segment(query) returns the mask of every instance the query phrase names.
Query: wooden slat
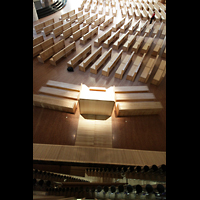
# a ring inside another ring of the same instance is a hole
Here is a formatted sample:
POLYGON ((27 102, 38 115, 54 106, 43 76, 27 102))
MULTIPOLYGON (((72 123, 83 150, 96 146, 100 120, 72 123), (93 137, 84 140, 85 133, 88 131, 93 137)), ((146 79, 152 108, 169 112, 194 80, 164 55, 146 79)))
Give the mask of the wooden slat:
POLYGON ((81 86, 82 85, 77 85, 68 83, 55 81, 51 80, 47 80, 49 81, 45 84, 49 87, 52 87, 62 89, 70 90, 80 92, 81 86))
POLYGON ((79 92, 73 91, 69 91, 61 89, 54 88, 50 87, 42 87, 39 89, 39 93, 46 94, 53 96, 62 97, 70 99, 78 100, 79 92))
POLYGON ((39 160, 46 161, 50 161, 68 163, 66 162, 85 163, 91 163, 106 164, 127 165, 125 166, 132 165, 138 165, 142 166, 146 165, 151 166, 154 164, 157 165, 166 164, 166 152, 158 151, 133 150, 125 149, 112 148, 92 147, 84 147, 68 145, 59 145, 41 144, 33 143, 33 161, 39 160), (55 153, 52 152, 55 151, 55 153), (84 156, 87 155, 87 157, 84 156))
POLYGON ((79 117, 79 120, 75 145, 80 146, 84 146, 103 147, 111 147, 112 149, 112 121, 111 117, 105 120, 103 120, 97 119, 95 116, 95 119, 85 119, 81 114, 79 117))
POLYGON ((148 86, 115 86, 115 93, 126 93, 141 92, 147 92, 149 91, 148 86))
POLYGON ((33 97, 33 105, 36 106, 37 106, 50 109, 66 112, 73 113, 75 113, 77 106, 77 101, 76 101, 69 99, 60 99, 47 96, 43 96, 34 94, 33 97))
POLYGON ((158 114, 163 108, 160 102, 153 102, 147 101, 149 102, 120 102, 116 103, 116 110, 117 116, 125 116, 142 115, 147 115, 158 114))
POLYGON ((153 93, 116 93, 116 100, 117 102, 122 101, 144 101, 155 100, 155 97, 153 93))

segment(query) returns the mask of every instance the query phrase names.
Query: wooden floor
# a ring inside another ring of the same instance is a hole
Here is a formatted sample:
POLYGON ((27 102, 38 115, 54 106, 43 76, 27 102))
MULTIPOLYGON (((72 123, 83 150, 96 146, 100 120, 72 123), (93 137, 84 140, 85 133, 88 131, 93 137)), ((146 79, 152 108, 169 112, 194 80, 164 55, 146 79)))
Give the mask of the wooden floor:
MULTIPOLYGON (((98 35, 95 36, 84 45, 80 44, 80 40, 76 41, 76 51, 71 54, 67 58, 63 58, 58 62, 56 66, 51 65, 49 61, 47 61, 43 64, 38 61, 37 57, 33 58, 33 93, 38 94, 40 87, 44 86, 48 80, 60 81, 79 85, 83 83, 89 86, 109 87, 114 85, 117 86, 147 85, 150 92, 154 93, 156 100, 161 102, 163 109, 159 115, 124 117, 116 117, 114 109, 109 121, 109 138, 107 142, 110 147, 114 148, 139 150, 162 151, 166 151, 166 76, 158 87, 150 83, 157 70, 158 66, 155 66, 147 83, 143 83, 138 81, 141 74, 146 64, 151 56, 155 43, 152 46, 147 54, 134 82, 127 80, 126 79, 129 69, 128 69, 121 80, 114 77, 115 72, 120 64, 120 61, 108 77, 102 75, 102 67, 97 74, 92 74, 88 68, 85 72, 80 71, 77 66, 72 73, 67 71, 67 62, 90 44, 92 44, 92 52, 99 48, 94 46, 94 41, 106 31, 122 19, 118 1, 116 1, 118 10, 117 15, 114 19, 114 23, 108 27, 103 32, 99 29, 98 35)), ((83 120, 78 107, 75 114, 71 114, 42 108, 33 106, 33 143, 43 144, 66 145, 80 145, 81 139, 83 132, 80 128, 83 120)), ((77 14, 78 10, 78 6, 82 0, 68 0, 66 6, 58 12, 32 23, 33 25, 54 17, 56 23, 59 17, 64 13, 74 9, 77 14)), ((97 146, 103 143, 102 137, 95 143, 96 133, 93 127, 93 136, 92 143, 98 144, 97 146)), ((122 45, 117 51, 113 49, 112 55, 118 53, 122 49, 122 45)), ((127 54, 131 55, 131 50, 122 54, 122 60, 127 54)), ((37 34, 33 28, 33 36, 36 37, 42 34, 37 34)), ((69 38, 64 41, 66 45, 70 44, 69 38)), ((102 47, 102 54, 109 49, 102 47)), ((56 42, 60 40, 59 37, 54 40, 56 42)), ((160 33, 159 34, 154 41, 158 40, 160 33)), ((108 19, 111 15, 110 11, 110 15, 105 17, 108 19)), ((136 55, 140 55, 140 49, 136 55)), ((102 126, 96 126, 99 130, 102 126)), ((126 23, 128 20, 128 15, 126 18, 126 23)), ((143 24, 146 21, 141 20, 143 24)), ((51 37, 52 36, 48 36, 44 39, 51 37)), ((160 62, 161 58, 159 58, 158 63, 160 62)), ((137 21, 134 17, 133 21, 137 21)), ((160 24, 160 22, 156 22, 156 24, 160 24)), ((80 27, 84 26, 82 23, 80 27)), ((91 31, 91 25, 89 29, 91 31)))
POLYGON ((89 115, 85 115, 85 117, 81 115, 79 116, 79 120, 75 145, 80 146, 102 147, 107 147, 112 148, 112 118, 110 117, 106 119, 101 119, 96 118, 96 115, 91 116, 89 115))

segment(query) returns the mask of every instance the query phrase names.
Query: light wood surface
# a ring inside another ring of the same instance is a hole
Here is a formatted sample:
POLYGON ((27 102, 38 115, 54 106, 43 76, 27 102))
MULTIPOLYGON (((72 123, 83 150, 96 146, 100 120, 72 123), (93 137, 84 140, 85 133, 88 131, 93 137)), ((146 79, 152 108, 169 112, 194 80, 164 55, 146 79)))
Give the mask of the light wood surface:
POLYGON ((69 37, 80 28, 80 24, 76 24, 74 25, 63 31, 63 32, 60 36, 60 38, 65 40, 66 39, 69 37))
POLYGON ((49 87, 42 87, 39 89, 39 93, 44 94, 50 94, 52 96, 62 97, 70 99, 78 100, 79 94, 79 92, 73 91, 71 91, 60 89, 49 87))
POLYGON ((89 89, 86 85, 82 84, 81 85, 81 89, 79 98, 79 102, 80 114, 87 114, 102 115, 106 115, 111 116, 112 112, 115 102, 115 96, 114 89, 113 87, 109 87, 106 91, 97 91, 89 90, 89 89))
POLYGON ((88 56, 86 55, 91 54, 91 45, 89 45, 89 46, 82 50, 79 54, 74 57, 69 61, 68 60, 67 65, 73 67, 74 68, 77 64, 78 62, 83 60, 88 56))
POLYGON ((83 14, 83 15, 78 17, 76 21, 76 23, 82 24, 86 19, 90 17, 90 12, 89 12, 85 14, 83 14))
POLYGON ((100 37, 94 41, 94 46, 95 46, 99 47, 101 43, 109 37, 111 36, 112 28, 111 28, 107 31, 100 37))
POLYGON ((58 21, 45 27, 43 29, 41 32, 44 37, 50 34, 53 30, 53 29, 57 28, 57 27, 62 25, 63 23, 63 21, 58 21))
POLYGON ((94 27, 98 26, 105 21, 105 15, 101 16, 103 17, 100 17, 93 22, 92 21, 91 28, 96 28, 94 27))
POLYGON ((43 51, 46 50, 46 49, 54 44, 54 42, 53 38, 50 38, 38 44, 33 47, 33 57, 34 57, 39 54, 43 51))
POLYGON ((70 42, 76 41, 77 40, 83 36, 85 34, 89 32, 89 25, 87 25, 83 27, 80 29, 75 31, 75 33, 74 31, 70 37, 70 42))
POLYGON ((136 39, 136 37, 138 33, 137 31, 134 35, 130 35, 127 40, 123 46, 123 50, 126 51, 128 51, 131 45, 132 46, 133 45, 136 39))
POLYGON ((144 45, 141 50, 141 53, 147 53, 148 52, 150 48, 153 43, 154 39, 155 39, 156 35, 152 38, 153 37, 149 37, 144 45))
POLYGON ((156 43, 156 45, 153 50, 152 54, 153 56, 157 56, 157 53, 158 55, 165 41, 162 39, 158 39, 156 43))
POLYGON ((118 40, 117 38, 117 42, 116 40, 113 45, 113 49, 114 49, 118 50, 121 45, 127 40, 128 36, 129 33, 127 32, 126 34, 122 34, 118 40))
POLYGON ((85 20, 83 23, 83 26, 88 25, 89 25, 93 22, 98 18, 98 14, 95 14, 85 20))
POLYGON ((75 9, 71 10, 63 14, 62 13, 60 18, 58 19, 63 20, 64 20, 68 19, 71 15, 75 14, 75 9))
POLYGON ((132 24, 132 19, 133 18, 129 19, 127 23, 126 23, 120 28, 120 32, 123 33, 125 32, 128 27, 132 24))
POLYGON ((105 48, 109 48, 110 44, 116 40, 118 37, 119 39, 120 30, 117 31, 117 32, 113 34, 103 43, 103 47, 105 48))
POLYGON ((155 85, 159 85, 163 79, 166 74, 166 61, 165 60, 161 60, 161 62, 156 72, 156 73, 153 78, 151 83, 155 85))
POLYGON ((161 33, 160 38, 164 38, 166 35, 166 26, 165 24, 161 33))
POLYGON ((62 89, 75 91, 80 92, 81 86, 82 85, 78 85, 62 82, 50 80, 47 80, 49 81, 45 84, 49 87, 52 87, 62 89))
POLYGON ((145 67, 140 76, 139 81, 142 82, 146 83, 148 80, 153 70, 153 68, 154 68, 159 57, 159 53, 154 60, 154 58, 150 58, 147 63, 145 67))
POLYGON ((49 58, 58 52, 65 47, 65 43, 63 38, 62 40, 61 40, 48 48, 45 50, 41 52, 39 56, 37 56, 38 61, 42 63, 43 63, 49 58))
POLYGON ((138 19, 137 21, 133 23, 133 20, 132 22, 133 26, 132 24, 129 29, 129 34, 132 34, 134 30, 138 27, 141 21, 141 19, 138 19))
POLYGON ((158 165, 166 164, 166 152, 158 151, 133 150, 123 149, 106 148, 96 147, 77 146, 67 145, 61 145, 41 144, 33 143, 33 161, 40 161, 40 160, 48 162, 50 161, 57 162, 61 162, 66 163, 64 162, 85 163, 110 164, 121 165, 134 165, 145 166, 143 165, 152 166, 153 164, 158 165))
POLYGON ((135 52, 131 52, 133 53, 129 56, 130 55, 126 55, 126 56, 122 61, 120 65, 115 73, 115 77, 121 79, 122 79, 123 76, 125 72, 128 68, 132 60, 133 56, 135 52))
POLYGON ((161 30, 163 23, 163 22, 160 24, 158 24, 154 26, 154 29, 151 35, 153 38, 153 36, 159 34, 157 33, 161 30))
POLYGON ((123 51, 122 49, 119 53, 114 55, 108 63, 103 69, 102 71, 102 75, 106 76, 110 76, 109 75, 111 71, 116 65, 117 63, 121 58, 123 51))
POLYGON ((51 60, 49 60, 52 65, 56 66, 56 62, 63 57, 67 57, 68 55, 74 51, 76 51, 76 46, 75 42, 74 42, 70 44, 61 50, 57 53, 52 56, 53 57, 49 59, 51 60))
POLYGON ((62 32, 71 27, 71 22, 70 21, 68 22, 67 23, 57 27, 53 29, 52 33, 51 31, 51 35, 52 35, 54 39, 59 36, 61 36, 59 35, 63 33, 62 32))
POLYGON ((141 66, 143 61, 146 54, 144 53, 142 57, 141 56, 137 56, 137 57, 128 73, 127 77, 126 78, 127 80, 134 81, 137 74, 141 66))
POLYGON ((100 58, 98 58, 98 59, 90 68, 90 72, 96 74, 97 74, 98 71, 106 61, 110 56, 111 58, 112 48, 110 48, 110 49, 102 54, 100 58))
POLYGON ((101 56, 102 52, 102 47, 99 47, 99 48, 89 55, 79 66, 79 70, 85 72, 86 70, 86 69, 90 63, 94 63, 99 56, 101 56))
POLYGON ((116 102, 125 101, 150 101, 155 100, 155 97, 153 93, 117 93, 115 94, 116 98, 116 102))
POLYGON ((147 101, 149 102, 116 102, 116 112, 117 116, 125 116, 142 115, 149 115, 158 114, 162 109, 163 108, 160 102, 153 102, 147 101))
POLYGON ((80 44, 85 44, 88 40, 89 39, 93 39, 91 38, 95 35, 98 35, 98 27, 95 28, 82 36, 80 39, 80 44))
POLYGON ((115 23, 117 24, 112 27, 112 31, 115 32, 125 23, 125 17, 122 17, 124 18, 117 23, 115 23))
POLYGON ((115 93, 126 93, 141 92, 148 92, 149 90, 148 86, 115 86, 115 93))
POLYGON ((60 99, 47 96, 43 96, 34 94, 33 97, 33 105, 35 106, 39 106, 39 107, 51 109, 65 112, 74 113, 75 113, 77 106, 77 101, 72 100, 68 99, 60 99))
POLYGON ((138 32, 138 34, 139 36, 141 32, 146 28, 148 21, 147 19, 142 25, 138 27, 136 31, 138 32))
POLYGON ((100 30, 103 30, 112 23, 113 23, 114 16, 113 16, 108 19, 104 21, 106 22, 103 22, 100 26, 100 30))
POLYGON ((40 33, 43 29, 45 27, 49 25, 54 23, 54 18, 50 18, 52 19, 49 19, 43 22, 39 23, 38 24, 34 26, 36 33, 40 33))
POLYGON ((146 34, 143 36, 137 36, 136 40, 134 44, 131 49, 131 53, 133 51, 135 51, 135 53, 137 53, 145 38, 146 34))
POLYGON ((41 35, 33 39, 33 47, 40 43, 44 41, 44 39, 43 35, 41 35))
POLYGON ((155 20, 153 23, 148 25, 148 26, 145 30, 146 36, 150 36, 149 35, 151 32, 156 22, 155 20))
POLYGON ((97 147, 112 148, 112 117, 106 118, 102 120, 103 119, 98 118, 98 115, 86 115, 82 116, 81 114, 79 117, 79 119, 77 133, 75 145, 78 146, 86 146, 97 147), (85 116, 86 116, 86 118, 84 117, 85 116))

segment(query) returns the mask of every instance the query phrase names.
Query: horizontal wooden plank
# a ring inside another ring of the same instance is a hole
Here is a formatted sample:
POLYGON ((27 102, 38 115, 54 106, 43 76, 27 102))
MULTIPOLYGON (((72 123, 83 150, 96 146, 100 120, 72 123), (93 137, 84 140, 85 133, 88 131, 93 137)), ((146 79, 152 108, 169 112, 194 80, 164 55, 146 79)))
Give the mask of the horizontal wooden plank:
POLYGON ((79 94, 79 92, 73 91, 69 91, 61 89, 54 88, 50 87, 42 87, 39 89, 39 93, 46 94, 54 96, 67 98, 70 99, 78 100, 79 94))
POLYGON ((59 145, 43 144, 33 143, 33 161, 37 160, 44 161, 62 162, 67 163, 67 162, 82 163, 106 164, 127 165, 125 166, 132 165, 138 165, 142 166, 146 165, 151 166, 154 164, 160 166, 158 165, 166 164, 166 152, 158 151, 133 150, 125 149, 112 148, 94 147, 79 146, 65 145, 59 145), (56 152, 51 155, 54 150, 56 152))
POLYGON ((115 86, 115 93, 127 93, 132 92, 130 93, 135 92, 148 92, 149 90, 148 86, 115 86))
POLYGON ((158 114, 163 108, 162 103, 153 101, 155 102, 148 101, 150 102, 117 102, 116 105, 116 110, 117 116, 125 116, 142 115, 149 115, 158 114))
POLYGON ((78 85, 62 82, 57 81, 49 80, 48 81, 46 84, 47 86, 56 88, 69 90, 76 91, 80 92, 81 86, 82 85, 78 85))
POLYGON ((64 112, 75 113, 77 106, 77 101, 72 100, 68 99, 60 99, 52 97, 39 95, 35 94, 33 94, 33 105, 36 106, 37 106, 50 109, 62 111, 64 112))
POLYGON ((155 100, 155 97, 153 93, 116 93, 116 101, 144 101, 155 100))

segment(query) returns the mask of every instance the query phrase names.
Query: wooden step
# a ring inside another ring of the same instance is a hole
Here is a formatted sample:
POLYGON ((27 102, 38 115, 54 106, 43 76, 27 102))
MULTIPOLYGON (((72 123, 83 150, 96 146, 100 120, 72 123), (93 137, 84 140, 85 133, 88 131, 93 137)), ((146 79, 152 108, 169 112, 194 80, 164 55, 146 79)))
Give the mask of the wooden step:
POLYGON ((33 94, 33 105, 36 106, 40 107, 47 108, 55 110, 63 111, 64 112, 75 113, 77 106, 77 101, 72 100, 68 99, 62 99, 46 96, 39 95, 35 94, 33 94))
POLYGON ((43 86, 39 89, 39 93, 45 94, 58 97, 62 97, 70 99, 78 100, 79 94, 79 92, 73 91, 69 91, 55 88, 49 87, 43 87, 43 86))
POLYGON ((49 87, 52 87, 62 89, 74 91, 80 92, 81 86, 82 85, 77 85, 68 83, 55 81, 51 80, 47 80, 49 81, 45 84, 49 87))
POLYGON ((115 93, 126 93, 141 92, 148 92, 149 90, 148 86, 115 86, 115 93))
POLYGON ((149 115, 158 114, 163 108, 163 107, 160 102, 152 102, 148 101, 150 102, 117 102, 116 105, 116 112, 117 116, 126 116, 143 115, 149 115))
POLYGON ((151 101, 155 100, 155 97, 153 93, 116 93, 115 98, 116 96, 116 100, 117 102, 122 101, 151 101))

